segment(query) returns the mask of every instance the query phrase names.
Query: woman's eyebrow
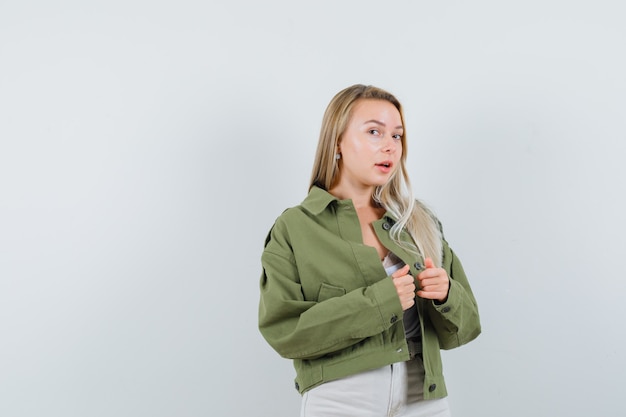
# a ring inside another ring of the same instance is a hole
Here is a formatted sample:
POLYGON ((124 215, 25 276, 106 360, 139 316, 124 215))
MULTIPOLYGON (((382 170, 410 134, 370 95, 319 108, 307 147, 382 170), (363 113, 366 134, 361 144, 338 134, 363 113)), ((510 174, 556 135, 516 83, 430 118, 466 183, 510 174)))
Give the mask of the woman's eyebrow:
MULTIPOLYGON (((386 127, 386 124, 380 121, 373 119, 369 120, 368 120, 363 123, 364 124, 370 123, 374 123, 381 126, 386 127)), ((403 126, 401 125, 397 125, 395 129, 403 129, 403 126)))

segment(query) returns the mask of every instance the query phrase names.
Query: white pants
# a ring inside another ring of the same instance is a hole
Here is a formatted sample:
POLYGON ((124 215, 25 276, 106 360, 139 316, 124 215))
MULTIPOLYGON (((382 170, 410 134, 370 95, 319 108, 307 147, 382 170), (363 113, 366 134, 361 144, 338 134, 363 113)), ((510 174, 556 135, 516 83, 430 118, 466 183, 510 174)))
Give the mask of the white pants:
POLYGON ((406 362, 402 362, 325 383, 308 391, 303 394, 300 417, 444 417, 451 417, 447 398, 428 400, 423 400, 423 379, 424 371, 422 362, 420 358, 406 362))

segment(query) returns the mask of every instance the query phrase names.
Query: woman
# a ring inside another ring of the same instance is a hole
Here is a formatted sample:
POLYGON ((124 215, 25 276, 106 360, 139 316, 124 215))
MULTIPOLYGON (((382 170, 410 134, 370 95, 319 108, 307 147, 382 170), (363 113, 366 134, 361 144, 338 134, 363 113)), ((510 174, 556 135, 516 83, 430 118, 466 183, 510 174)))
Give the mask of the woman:
POLYGON ((450 349, 474 340, 481 331, 476 302, 460 262, 443 237, 440 223, 425 206, 413 198, 406 168, 406 138, 401 103, 388 92, 371 86, 355 85, 341 91, 332 99, 324 115, 308 196, 299 206, 286 210, 276 221, 265 242, 259 311, 259 328, 267 342, 282 356, 293 360, 296 371, 296 389, 303 394, 301 416, 450 416, 439 349, 450 349))

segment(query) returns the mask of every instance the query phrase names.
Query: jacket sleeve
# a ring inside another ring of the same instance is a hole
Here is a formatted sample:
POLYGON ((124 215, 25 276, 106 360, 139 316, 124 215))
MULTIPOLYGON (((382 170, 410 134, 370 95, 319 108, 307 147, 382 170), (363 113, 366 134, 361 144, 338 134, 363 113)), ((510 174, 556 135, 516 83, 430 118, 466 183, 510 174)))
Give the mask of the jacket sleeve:
POLYGON ((428 314, 438 336, 440 347, 444 349, 451 349, 467 343, 475 339, 481 332, 481 327, 477 303, 471 289, 466 275, 459 259, 444 239, 443 256, 443 267, 448 273, 450 280, 449 294, 445 303, 440 304, 433 302, 428 303, 428 314))
POLYGON ((314 359, 346 348, 356 344, 366 338, 382 332, 394 325, 398 325, 402 315, 402 309, 392 279, 383 279, 373 285, 361 288, 345 293, 332 294, 332 288, 328 289, 329 298, 316 301, 306 300, 303 294, 298 267, 290 245, 287 230, 277 222, 268 236, 262 256, 263 271, 260 279, 259 330, 268 343, 283 357, 294 359, 314 359))

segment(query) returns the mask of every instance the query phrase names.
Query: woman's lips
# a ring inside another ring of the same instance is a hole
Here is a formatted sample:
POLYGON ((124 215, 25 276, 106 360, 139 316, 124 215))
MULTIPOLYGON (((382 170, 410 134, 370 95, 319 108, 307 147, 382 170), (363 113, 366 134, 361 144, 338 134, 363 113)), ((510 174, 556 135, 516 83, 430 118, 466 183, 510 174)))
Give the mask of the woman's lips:
POLYGON ((393 166, 393 163, 390 161, 383 161, 379 163, 377 163, 375 164, 378 169, 383 172, 386 173, 390 172, 393 166))

